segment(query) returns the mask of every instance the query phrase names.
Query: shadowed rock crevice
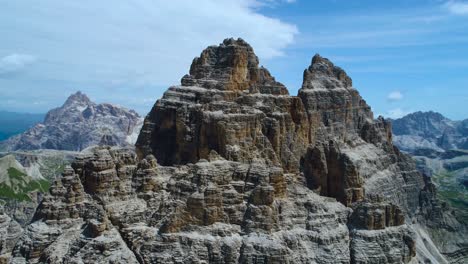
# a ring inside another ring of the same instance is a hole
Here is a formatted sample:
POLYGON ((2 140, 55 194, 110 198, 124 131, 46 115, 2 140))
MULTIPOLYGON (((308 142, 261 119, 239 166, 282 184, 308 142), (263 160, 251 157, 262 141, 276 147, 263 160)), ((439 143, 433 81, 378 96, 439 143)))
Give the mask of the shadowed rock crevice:
POLYGON ((355 202, 360 201, 364 198, 363 180, 360 176, 355 166, 349 158, 339 150, 337 143, 331 141, 327 144, 319 145, 313 148, 309 148, 302 160, 302 166, 304 175, 307 181, 307 186, 312 189, 317 191, 320 195, 334 197, 343 204, 348 206, 355 202))

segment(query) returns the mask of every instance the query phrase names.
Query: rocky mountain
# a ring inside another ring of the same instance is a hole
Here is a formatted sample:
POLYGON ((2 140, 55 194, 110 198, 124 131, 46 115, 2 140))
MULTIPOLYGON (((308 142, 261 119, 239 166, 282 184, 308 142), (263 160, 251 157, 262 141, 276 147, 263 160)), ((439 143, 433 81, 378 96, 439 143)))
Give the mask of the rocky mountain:
POLYGON ((431 176, 433 182, 437 185, 439 197, 444 201, 459 209, 459 212, 466 221, 468 221, 468 119, 461 121, 453 121, 438 113, 432 112, 416 112, 399 119, 392 120, 394 137, 393 140, 395 145, 412 155, 416 161, 418 169, 425 174, 431 176))
POLYGON ((36 125, 22 134, 11 138, 1 144, 0 148, 6 151, 21 150, 48 149, 79 151, 91 146, 100 144, 109 145, 127 146, 134 144, 139 131, 141 127, 142 120, 138 114, 134 111, 110 104, 97 104, 93 102, 83 93, 77 92, 69 97, 61 107, 52 110, 48 112, 43 122, 36 125))
POLYGON ((468 119, 461 121, 453 121, 438 113, 430 111, 431 112, 416 112, 392 121, 394 137, 394 143, 401 149, 413 153, 426 151, 429 152, 443 152, 452 149, 468 149, 468 119))
POLYGON ((353 86, 351 79, 343 70, 319 55, 314 56, 310 65, 304 72, 304 80, 298 96, 290 96, 285 86, 275 80, 265 68, 261 67, 251 46, 241 39, 227 39, 218 46, 209 46, 192 63, 189 74, 182 78, 181 85, 170 87, 146 117, 136 144, 136 150, 113 147, 96 147, 83 154, 55 181, 39 206, 32 221, 20 236, 12 235, 13 251, 3 258, 15 263, 330 263, 465 263, 468 256, 466 224, 458 221, 447 207, 437 199, 434 185, 417 171, 412 159, 393 146, 391 125, 382 118, 374 119, 372 111, 353 86))

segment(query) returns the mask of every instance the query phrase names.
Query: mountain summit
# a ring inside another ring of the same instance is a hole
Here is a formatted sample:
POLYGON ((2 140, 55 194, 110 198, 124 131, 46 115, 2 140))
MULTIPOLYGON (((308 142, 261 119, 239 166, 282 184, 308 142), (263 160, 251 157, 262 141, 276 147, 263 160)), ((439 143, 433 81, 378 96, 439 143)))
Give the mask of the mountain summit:
POLYGON ((409 114, 401 118, 392 121, 393 129, 395 136, 395 144, 402 149, 413 153, 419 150, 431 150, 441 152, 452 149, 463 149, 468 150, 468 119, 460 121, 453 121, 436 112, 428 111, 430 112, 417 112, 409 114))
POLYGON ((61 107, 50 110, 46 115, 44 121, 36 125, 22 134, 11 138, 1 144, 8 150, 19 150, 50 149, 79 151, 90 146, 97 145, 102 142, 120 146, 130 145, 134 143, 142 123, 142 119, 135 111, 126 109, 122 107, 104 103, 102 104, 97 104, 93 102, 83 93, 79 91, 69 96, 61 107))
POLYGON ((91 100, 88 97, 88 96, 80 91, 77 91, 77 92, 69 96, 62 107, 70 107, 76 105, 88 105, 92 104, 91 100))
POLYGON ((382 118, 374 120, 371 109, 361 97, 344 71, 317 55, 304 75, 304 85, 297 96, 290 96, 284 86, 273 78, 265 68, 260 67, 252 48, 243 40, 227 39, 217 46, 209 46, 193 61, 189 74, 183 77, 180 85, 170 87, 156 103, 146 118, 136 145, 136 150, 102 147, 82 154, 53 185, 38 208, 33 220, 14 247, 12 258, 14 263, 48 261, 86 263, 384 263, 434 262, 465 261, 467 256, 466 228, 436 198, 434 185, 417 171, 411 158, 393 147, 391 125, 382 118))

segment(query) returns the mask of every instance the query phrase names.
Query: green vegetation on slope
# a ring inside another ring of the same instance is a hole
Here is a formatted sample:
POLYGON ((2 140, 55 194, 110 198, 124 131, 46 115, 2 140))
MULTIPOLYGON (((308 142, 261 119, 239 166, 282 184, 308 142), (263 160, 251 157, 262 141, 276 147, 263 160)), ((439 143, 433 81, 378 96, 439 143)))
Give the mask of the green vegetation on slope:
POLYGON ((8 174, 10 178, 10 185, 5 182, 0 183, 0 198, 13 199, 21 201, 30 201, 29 193, 34 192, 45 192, 49 189, 50 185, 48 181, 43 179, 39 180, 32 180, 29 176, 24 173, 13 167, 9 167, 8 170, 8 174))
POLYGON ((468 191, 465 186, 464 186, 458 182, 455 175, 458 171, 447 171, 432 175, 433 182, 437 185, 438 189, 437 193, 439 198, 443 201, 447 202, 452 208, 456 209, 457 213, 464 219, 468 219, 468 191))

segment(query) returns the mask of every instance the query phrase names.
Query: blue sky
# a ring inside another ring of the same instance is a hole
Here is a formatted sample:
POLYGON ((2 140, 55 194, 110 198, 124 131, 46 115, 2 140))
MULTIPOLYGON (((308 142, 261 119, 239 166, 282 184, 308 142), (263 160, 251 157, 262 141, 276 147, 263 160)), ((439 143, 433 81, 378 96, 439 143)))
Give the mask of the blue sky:
POLYGON ((0 0, 0 93, 0 110, 27 112, 44 112, 63 103, 68 95, 78 90, 85 92, 95 101, 116 103, 136 110, 144 115, 168 87, 179 83, 182 76, 187 73, 192 60, 206 46, 220 43, 225 37, 242 37, 252 45, 264 66, 295 95, 301 86, 303 70, 308 66, 313 55, 319 53, 345 69, 352 78, 355 86, 377 114, 396 118, 410 112, 435 110, 453 119, 468 118, 468 1, 420 0, 397 1, 301 0, 170 0, 88 0, 74 1, 52 0, 31 1, 23 0, 0 0))

